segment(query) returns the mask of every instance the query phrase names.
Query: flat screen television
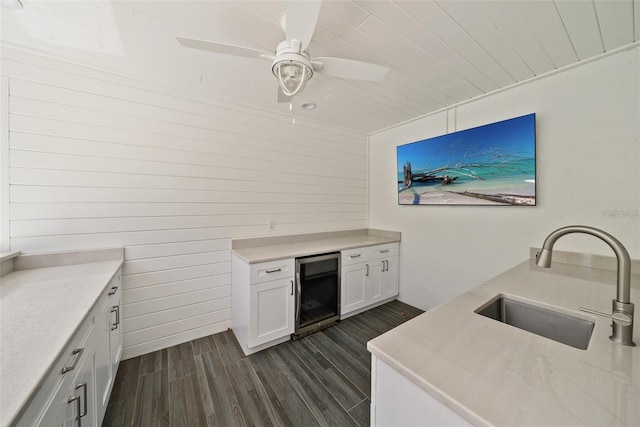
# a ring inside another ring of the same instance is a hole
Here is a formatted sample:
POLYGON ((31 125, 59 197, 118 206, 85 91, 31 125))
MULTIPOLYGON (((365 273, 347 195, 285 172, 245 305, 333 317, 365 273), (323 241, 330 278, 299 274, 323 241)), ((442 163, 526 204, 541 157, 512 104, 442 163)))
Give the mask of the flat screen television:
POLYGON ((535 113, 456 132, 403 145, 397 146, 397 162, 398 204, 403 205, 451 205, 536 206, 535 113))

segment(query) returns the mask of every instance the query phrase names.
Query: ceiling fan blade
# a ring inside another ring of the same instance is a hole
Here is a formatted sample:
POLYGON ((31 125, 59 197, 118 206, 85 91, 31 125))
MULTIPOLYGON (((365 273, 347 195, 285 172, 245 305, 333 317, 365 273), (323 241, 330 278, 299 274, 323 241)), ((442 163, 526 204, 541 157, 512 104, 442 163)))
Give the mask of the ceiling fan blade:
POLYGON ((282 90, 280 86, 278 86, 277 101, 279 103, 290 103, 292 100, 292 96, 289 96, 285 94, 282 90))
POLYGON ((311 62, 315 72, 321 73, 329 76, 352 79, 370 81, 382 81, 389 70, 387 67, 375 64, 341 58, 323 57, 315 57, 311 62))
POLYGON ((314 33, 320 10, 321 0, 311 0, 307 1, 293 0, 289 0, 287 5, 286 24, 286 38, 290 41, 294 39, 301 41, 301 50, 305 50, 308 46, 314 33))
POLYGON ((208 41, 188 38, 180 37, 176 37, 176 40, 184 47, 201 50, 211 51, 212 52, 230 55, 253 58, 273 60, 274 56, 273 54, 255 49, 227 44, 208 41))

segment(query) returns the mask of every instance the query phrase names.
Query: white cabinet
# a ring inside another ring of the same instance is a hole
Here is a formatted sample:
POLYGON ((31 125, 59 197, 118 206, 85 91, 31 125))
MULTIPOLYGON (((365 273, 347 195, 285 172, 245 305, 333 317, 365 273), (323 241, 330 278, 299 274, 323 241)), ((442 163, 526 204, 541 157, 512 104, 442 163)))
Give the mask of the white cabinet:
POLYGON ((99 313, 97 317, 97 331, 98 339, 95 365, 96 373, 96 383, 100 385, 97 391, 97 424, 101 425, 104 417, 122 352, 122 329, 120 321, 121 317, 121 276, 118 271, 99 300, 99 313))
POLYGON ((382 294, 381 298, 384 299, 397 296, 399 292, 399 281, 398 268, 399 260, 398 256, 391 256, 384 259, 384 265, 382 287, 382 294))
POLYGON ((95 313, 91 312, 71 341, 38 392, 33 399, 18 422, 17 426, 40 426, 44 427, 85 425, 90 426, 97 426, 94 372, 94 364, 96 349, 95 313))
POLYGON ((250 329, 248 345, 252 347, 269 342, 282 337, 287 336, 294 332, 294 291, 293 278, 288 278, 250 285, 250 329))
POLYGON ((249 264, 233 253, 232 262, 232 328, 244 352, 248 355, 289 339, 294 330, 295 313, 294 315, 295 303, 294 274, 295 267, 294 258, 253 264, 249 264))
POLYGON ((447 406, 408 379, 399 372, 372 354, 372 366, 371 412, 370 423, 372 427, 409 426, 467 426, 472 425, 447 406))
POLYGON ((368 298, 369 276, 367 271, 369 268, 366 263, 358 263, 341 267, 341 316, 345 314, 366 306, 369 304, 368 298))
POLYGON ((97 425, 96 402, 96 387, 94 374, 95 350, 92 342, 85 347, 87 351, 82 356, 76 368, 77 372, 68 386, 64 387, 60 397, 64 400, 66 397, 66 408, 63 426, 68 427, 72 427, 84 425, 92 426, 97 425))
POLYGON ((341 252, 341 318, 359 313, 371 307, 388 301, 396 297, 398 293, 398 243, 352 249, 341 252))
POLYGON ((97 426, 101 425, 116 374, 122 351, 122 331, 120 323, 121 287, 121 275, 119 269, 72 338, 60 357, 31 400, 17 423, 18 426, 66 427, 77 426, 97 426))
POLYGON ((82 352, 72 355, 76 359, 66 366, 73 369, 65 374, 66 376, 54 394, 52 399, 46 407, 42 417, 36 425, 44 427, 62 426, 67 427, 73 427, 82 425, 89 426, 97 425, 94 367, 94 358, 96 353, 94 343, 95 334, 93 330, 87 341, 82 344, 82 352))

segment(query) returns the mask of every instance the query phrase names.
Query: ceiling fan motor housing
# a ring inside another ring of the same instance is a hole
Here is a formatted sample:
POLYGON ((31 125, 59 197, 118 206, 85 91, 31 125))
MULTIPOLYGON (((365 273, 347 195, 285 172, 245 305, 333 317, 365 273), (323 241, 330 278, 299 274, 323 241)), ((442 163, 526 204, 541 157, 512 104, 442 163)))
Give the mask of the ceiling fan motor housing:
POLYGON ((301 49, 301 44, 297 39, 283 41, 279 44, 276 51, 276 57, 272 64, 272 72, 277 78, 284 93, 290 97, 298 93, 303 89, 307 82, 313 75, 313 69, 308 52, 301 49))

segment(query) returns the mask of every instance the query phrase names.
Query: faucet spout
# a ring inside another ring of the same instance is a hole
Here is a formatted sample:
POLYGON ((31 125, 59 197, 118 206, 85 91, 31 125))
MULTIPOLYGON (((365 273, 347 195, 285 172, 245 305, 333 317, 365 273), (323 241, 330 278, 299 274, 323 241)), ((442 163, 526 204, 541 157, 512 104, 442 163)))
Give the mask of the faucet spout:
POLYGON ((574 225, 563 227, 552 232, 545 240, 541 251, 536 260, 536 264, 541 267, 549 268, 551 264, 553 246, 559 238, 565 235, 573 233, 582 233, 591 235, 597 237, 609 245, 616 255, 617 259, 617 295, 616 300, 622 303, 630 303, 630 292, 631 262, 629 253, 620 241, 611 235, 599 229, 591 227, 574 225))
POLYGON ((612 305, 613 314, 609 316, 613 321, 613 334, 610 338, 616 343, 634 346, 632 339, 634 304, 630 302, 631 275, 631 260, 628 252, 622 243, 610 234, 599 229, 587 226, 573 225, 560 228, 548 235, 543 244, 542 249, 536 258, 536 264, 541 267, 547 268, 551 266, 553 247, 559 238, 565 235, 573 233, 580 233, 592 235, 605 242, 615 253, 617 260, 617 287, 616 297, 612 305))

